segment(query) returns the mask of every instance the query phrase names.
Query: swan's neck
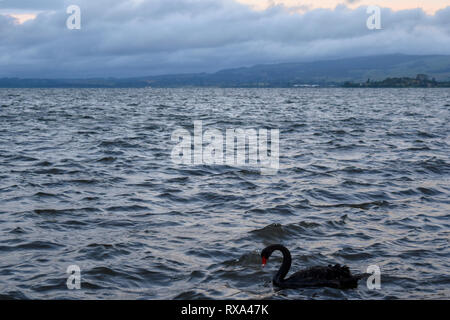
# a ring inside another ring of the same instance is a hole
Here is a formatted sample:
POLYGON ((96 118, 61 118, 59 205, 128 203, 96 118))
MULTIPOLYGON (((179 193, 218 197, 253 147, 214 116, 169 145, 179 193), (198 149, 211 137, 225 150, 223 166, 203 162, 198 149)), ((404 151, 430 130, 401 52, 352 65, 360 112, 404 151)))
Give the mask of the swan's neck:
POLYGON ((280 268, 276 274, 273 279, 274 283, 280 283, 284 281, 284 279, 289 271, 291 266, 291 255, 288 249, 282 246, 278 246, 274 247, 274 251, 276 250, 281 251, 283 258, 282 264, 280 268))

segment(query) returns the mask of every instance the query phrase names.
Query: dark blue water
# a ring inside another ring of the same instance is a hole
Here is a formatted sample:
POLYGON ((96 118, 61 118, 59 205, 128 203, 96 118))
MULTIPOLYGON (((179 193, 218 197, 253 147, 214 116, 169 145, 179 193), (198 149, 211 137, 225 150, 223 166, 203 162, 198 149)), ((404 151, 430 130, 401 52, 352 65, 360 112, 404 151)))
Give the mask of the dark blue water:
POLYGON ((450 298, 450 146, 450 90, 446 89, 224 89, 12 90, 0 89, 0 298, 177 299, 215 298, 336 299, 450 298), (194 120, 202 120, 204 129, 247 128, 280 128, 280 169, 276 175, 265 176, 256 168, 219 165, 177 166, 171 160, 172 132, 180 126, 192 130, 194 120), (363 280, 356 290, 316 289, 274 291, 270 279, 282 259, 275 257, 263 271, 258 252, 270 243, 282 243, 292 250, 294 269, 320 264, 336 263, 347 264, 353 272, 364 272, 369 265, 379 265, 382 274, 381 290, 369 290, 363 280), (77 264, 81 270, 81 290, 68 290, 66 268, 77 264))

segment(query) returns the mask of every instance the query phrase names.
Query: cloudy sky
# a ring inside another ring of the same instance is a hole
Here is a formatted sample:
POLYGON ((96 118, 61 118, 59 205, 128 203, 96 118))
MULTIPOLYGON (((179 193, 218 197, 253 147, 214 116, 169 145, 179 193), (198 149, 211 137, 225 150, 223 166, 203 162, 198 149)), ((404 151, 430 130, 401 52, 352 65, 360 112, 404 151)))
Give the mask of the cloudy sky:
POLYGON ((288 62, 395 53, 420 54, 450 54, 450 2, 446 0, 291 0, 94 0, 0 0, 0 77, 76 78, 117 76, 122 77, 172 73, 199 72, 212 72, 220 69, 266 63, 288 62), (78 5, 81 10, 81 30, 69 30, 66 26, 67 15, 66 10, 69 5, 78 5), (365 24, 369 16, 366 11, 369 4, 381 7, 381 30, 369 30, 365 24))

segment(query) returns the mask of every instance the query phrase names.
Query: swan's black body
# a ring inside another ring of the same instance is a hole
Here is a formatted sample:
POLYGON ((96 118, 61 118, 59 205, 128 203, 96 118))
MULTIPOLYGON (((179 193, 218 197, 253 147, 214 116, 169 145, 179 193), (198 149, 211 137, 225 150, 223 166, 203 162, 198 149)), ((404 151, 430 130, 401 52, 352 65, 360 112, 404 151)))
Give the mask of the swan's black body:
POLYGON ((288 249, 281 245, 271 245, 263 250, 261 254, 263 261, 263 266, 275 250, 281 251, 283 255, 283 261, 279 270, 273 278, 273 284, 280 288, 292 289, 306 287, 329 287, 343 289, 356 288, 358 284, 358 280, 365 276, 363 275, 352 275, 348 267, 339 265, 332 266, 330 265, 325 267, 321 266, 308 268, 295 273, 285 280, 285 278, 291 266, 291 255, 288 249))

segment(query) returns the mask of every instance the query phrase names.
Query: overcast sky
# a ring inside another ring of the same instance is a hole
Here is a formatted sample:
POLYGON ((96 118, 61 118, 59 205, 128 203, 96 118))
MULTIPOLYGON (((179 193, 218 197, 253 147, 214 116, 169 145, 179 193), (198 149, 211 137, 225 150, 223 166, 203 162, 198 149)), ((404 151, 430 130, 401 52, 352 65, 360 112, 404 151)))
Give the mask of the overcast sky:
POLYGON ((197 72, 212 72, 220 69, 266 63, 300 61, 394 53, 419 54, 450 54, 450 2, 441 0, 418 1, 414 0, 345 0, 302 1, 290 0, 71 0, 0 0, 0 77, 38 77, 42 78, 103 77, 115 76, 122 77, 172 73, 197 72), (81 30, 68 30, 66 26, 67 15, 66 8, 73 3, 81 8, 81 30), (380 5, 382 30, 369 30, 366 25, 368 17, 366 10, 369 4, 380 5))

